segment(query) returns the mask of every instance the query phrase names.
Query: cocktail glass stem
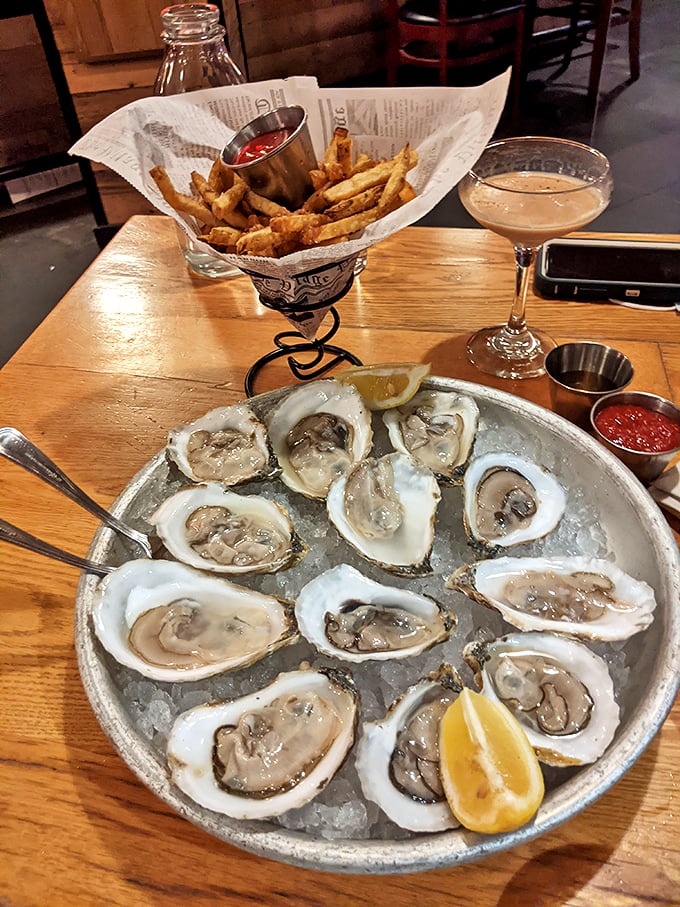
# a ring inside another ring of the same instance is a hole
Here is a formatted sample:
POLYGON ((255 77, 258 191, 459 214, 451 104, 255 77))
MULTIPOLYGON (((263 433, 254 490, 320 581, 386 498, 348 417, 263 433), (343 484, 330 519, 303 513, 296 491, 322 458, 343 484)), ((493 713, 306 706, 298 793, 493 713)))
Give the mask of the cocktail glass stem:
POLYGON ((534 249, 514 246, 516 268, 515 273, 515 292, 508 324, 508 331, 519 335, 527 331, 525 317, 527 293, 528 289, 530 268, 534 259, 534 249))
POLYGON ((482 371, 506 378, 518 378, 537 377, 544 373, 543 362, 546 354, 556 345, 554 340, 546 334, 527 328, 525 319, 526 301, 532 264, 535 256, 535 248, 514 246, 516 268, 514 296, 509 318, 506 324, 480 330, 471 336, 467 345, 468 359, 482 371))

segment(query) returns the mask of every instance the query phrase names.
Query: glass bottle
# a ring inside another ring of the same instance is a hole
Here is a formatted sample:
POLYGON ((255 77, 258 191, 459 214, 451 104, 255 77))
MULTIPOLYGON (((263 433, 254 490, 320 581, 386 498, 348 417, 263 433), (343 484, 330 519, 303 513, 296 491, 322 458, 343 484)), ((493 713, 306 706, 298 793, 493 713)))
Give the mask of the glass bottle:
MULTIPOLYGON (((171 5, 162 10, 161 17, 164 27, 161 36, 165 44, 164 56, 156 78, 153 91, 153 95, 173 95, 218 86, 241 84, 245 82, 243 75, 228 53, 224 40, 225 29, 219 22, 219 10, 214 4, 201 2, 171 5)), ((187 263, 192 270, 205 277, 216 278, 238 276, 241 272, 218 257, 198 247, 188 235, 177 225, 178 240, 187 263)))

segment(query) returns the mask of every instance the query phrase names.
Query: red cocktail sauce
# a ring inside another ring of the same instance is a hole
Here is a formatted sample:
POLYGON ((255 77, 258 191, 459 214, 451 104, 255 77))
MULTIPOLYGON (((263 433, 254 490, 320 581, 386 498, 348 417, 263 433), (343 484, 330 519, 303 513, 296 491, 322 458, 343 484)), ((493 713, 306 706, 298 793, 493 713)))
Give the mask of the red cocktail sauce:
POLYGON ((279 129, 256 136, 247 142, 236 157, 236 164, 248 163, 266 155, 280 146, 291 134, 293 130, 287 129, 279 129))
POLYGON ((613 443, 631 450, 649 453, 656 453, 671 450, 680 446, 680 426, 662 413, 647 409, 641 406, 630 404, 611 404, 602 408, 595 416, 594 423, 603 436, 613 443))

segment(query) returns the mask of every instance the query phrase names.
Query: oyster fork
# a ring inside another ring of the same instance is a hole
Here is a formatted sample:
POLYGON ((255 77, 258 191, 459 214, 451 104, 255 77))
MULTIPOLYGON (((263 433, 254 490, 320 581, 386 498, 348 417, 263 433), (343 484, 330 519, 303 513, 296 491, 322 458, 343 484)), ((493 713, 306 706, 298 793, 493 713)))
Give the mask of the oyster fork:
MULTIPOLYGON (((140 547, 146 557, 152 558, 152 548, 149 538, 143 533, 130 527, 111 514, 91 498, 80 488, 52 461, 17 429, 3 426, 0 430, 0 455, 22 467, 64 494, 99 519, 108 527, 126 537, 140 547)), ((0 539, 101 575, 111 572, 114 568, 84 559, 42 541, 5 521, 0 519, 0 539)))

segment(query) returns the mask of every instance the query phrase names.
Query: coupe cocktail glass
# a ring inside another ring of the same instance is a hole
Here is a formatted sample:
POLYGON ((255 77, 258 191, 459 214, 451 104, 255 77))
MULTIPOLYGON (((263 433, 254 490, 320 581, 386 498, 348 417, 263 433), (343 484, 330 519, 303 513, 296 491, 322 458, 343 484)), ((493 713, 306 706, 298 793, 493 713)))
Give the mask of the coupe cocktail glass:
POLYGON ((537 250, 545 241, 582 228, 596 218, 606 207, 610 199, 612 184, 609 162, 605 156, 591 147, 572 141, 546 137, 519 137, 495 141, 488 145, 475 165, 459 184, 460 199, 467 210, 480 224, 510 240, 514 247, 516 264, 515 294, 508 323, 478 330, 469 340, 467 346, 468 357, 481 371, 506 378, 526 378, 543 375, 545 354, 557 344, 547 335, 528 328, 524 319, 530 270, 537 250))

